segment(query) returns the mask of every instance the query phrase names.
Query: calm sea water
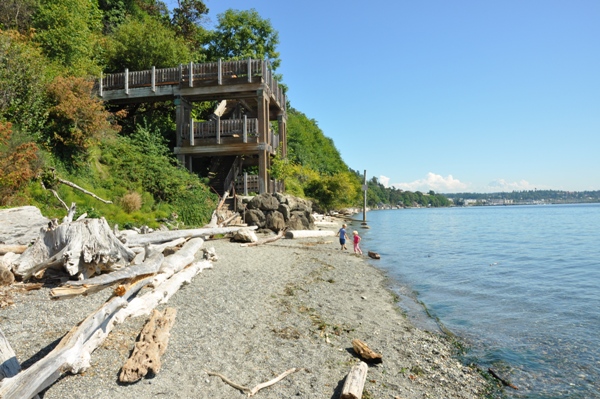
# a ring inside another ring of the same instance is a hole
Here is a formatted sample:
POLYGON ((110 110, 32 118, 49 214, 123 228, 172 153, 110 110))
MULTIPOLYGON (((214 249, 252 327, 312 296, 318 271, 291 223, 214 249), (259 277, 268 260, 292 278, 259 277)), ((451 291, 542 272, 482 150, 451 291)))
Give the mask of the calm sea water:
POLYGON ((486 371, 489 366, 517 386, 519 390, 505 389, 507 398, 600 398, 600 204, 580 205, 510 206, 372 211, 366 214, 370 230, 361 230, 363 237, 362 249, 377 251, 382 260, 371 262, 384 270, 397 282, 396 288, 403 298, 401 304, 417 322, 428 328, 440 324, 465 340, 470 347, 465 360, 476 363, 486 371), (426 307, 432 318, 423 317, 423 307, 420 303, 426 307))

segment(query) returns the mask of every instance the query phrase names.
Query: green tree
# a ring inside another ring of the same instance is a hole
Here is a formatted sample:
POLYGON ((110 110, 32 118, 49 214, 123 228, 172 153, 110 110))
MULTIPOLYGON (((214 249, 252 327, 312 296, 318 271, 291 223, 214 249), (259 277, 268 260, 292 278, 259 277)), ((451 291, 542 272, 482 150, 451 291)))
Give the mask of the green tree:
POLYGON ((191 54, 183 39, 177 37, 173 31, 156 19, 146 16, 143 20, 139 20, 130 18, 116 28, 108 44, 107 53, 107 72, 122 72, 126 67, 133 71, 137 71, 149 69, 153 66, 158 68, 173 67, 181 63, 188 63, 191 59, 191 54))
POLYGON ((98 8, 96 1, 82 0, 42 0, 39 8, 35 16, 36 39, 40 44, 45 54, 52 60, 56 61, 72 74, 83 76, 87 75, 98 76, 101 70, 94 59, 99 49, 99 36, 101 32, 102 14, 98 8))
POLYGON ((15 32, 0 32, 0 118, 12 122, 21 131, 33 137, 37 136, 45 123, 47 110, 45 87, 51 75, 46 67, 47 61, 38 48, 27 37, 15 32))
POLYGON ((243 11, 230 9, 218 15, 218 24, 215 31, 210 35, 207 47, 207 55, 209 60, 216 60, 220 58, 228 60, 234 60, 250 58, 269 60, 273 69, 277 69, 281 62, 277 48, 279 41, 278 33, 271 24, 270 20, 261 18, 255 9, 243 11))
POLYGON ((30 28, 32 19, 37 7, 37 0, 4 0, 0 2, 0 29, 8 30, 13 29, 23 33, 27 31, 30 28))
POLYGON ((348 167, 344 162, 332 139, 326 137, 314 119, 310 119, 304 114, 292 108, 288 112, 287 133, 288 131, 288 157, 294 162, 310 168, 322 174, 330 175, 348 171, 348 167))
POLYGON ((173 9, 173 14, 171 20, 172 25, 177 34, 182 36, 194 52, 199 52, 206 39, 207 33, 205 29, 201 25, 209 10, 202 0, 178 0, 178 6, 173 9))

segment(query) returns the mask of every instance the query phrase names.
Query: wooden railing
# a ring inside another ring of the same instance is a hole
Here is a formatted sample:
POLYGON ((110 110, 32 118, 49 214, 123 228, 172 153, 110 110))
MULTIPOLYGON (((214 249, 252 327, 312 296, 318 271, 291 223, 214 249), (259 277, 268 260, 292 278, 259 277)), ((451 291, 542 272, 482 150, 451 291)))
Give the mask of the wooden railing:
POLYGON ((218 143, 222 137, 240 137, 243 142, 248 142, 248 139, 255 139, 258 135, 258 118, 246 118, 244 119, 225 119, 216 121, 194 122, 193 133, 194 131, 194 139, 216 138, 218 143))
POLYGON ((267 84, 273 95, 282 107, 285 107, 285 95, 277 80, 273 76, 272 70, 269 62, 265 60, 258 60, 249 59, 236 61, 221 61, 206 63, 197 63, 181 64, 177 67, 157 69, 153 66, 150 70, 138 71, 131 71, 127 69, 122 73, 106 74, 99 79, 99 91, 101 98, 104 91, 117 90, 124 90, 127 95, 132 88, 149 87, 154 92, 157 86, 176 85, 183 87, 194 87, 195 83, 208 80, 215 80, 218 85, 222 85, 224 78, 233 78, 240 81, 252 82, 252 77, 260 77, 267 84))

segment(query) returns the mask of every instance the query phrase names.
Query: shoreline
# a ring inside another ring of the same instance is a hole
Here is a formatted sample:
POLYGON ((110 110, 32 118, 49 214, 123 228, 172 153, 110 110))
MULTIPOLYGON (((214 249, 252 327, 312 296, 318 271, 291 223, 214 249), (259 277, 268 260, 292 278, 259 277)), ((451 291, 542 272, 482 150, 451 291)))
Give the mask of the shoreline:
MULTIPOLYGON (((360 339, 383 356, 383 364, 369 366, 363 398, 411 398, 434 397, 475 398, 483 396, 488 384, 477 370, 460 364, 455 356, 455 349, 448 337, 416 328, 400 308, 384 272, 368 262, 366 254, 362 258, 338 249, 337 237, 284 239, 256 247, 242 247, 225 239, 205 241, 204 248, 214 247, 219 258, 212 269, 204 270, 160 308, 174 307, 177 314, 167 349, 162 358, 163 367, 156 376, 131 384, 118 384, 118 374, 147 318, 139 317, 116 326, 103 345, 92 354, 91 367, 84 375, 64 376, 44 392, 43 399, 64 398, 102 398, 116 396, 124 399, 157 396, 181 398, 226 398, 245 397, 242 393, 206 371, 217 372, 242 385, 252 386, 268 380, 293 367, 302 369, 255 395, 265 398, 338 398, 346 375, 358 360, 352 349, 351 339, 360 339)), ((103 303, 112 294, 106 290, 87 296, 57 301, 49 300, 48 287, 15 296, 15 304, 2 310, 1 327, 25 369, 50 350, 67 331, 103 303)), ((334 219, 338 225, 329 229, 337 231, 342 222, 334 219)))

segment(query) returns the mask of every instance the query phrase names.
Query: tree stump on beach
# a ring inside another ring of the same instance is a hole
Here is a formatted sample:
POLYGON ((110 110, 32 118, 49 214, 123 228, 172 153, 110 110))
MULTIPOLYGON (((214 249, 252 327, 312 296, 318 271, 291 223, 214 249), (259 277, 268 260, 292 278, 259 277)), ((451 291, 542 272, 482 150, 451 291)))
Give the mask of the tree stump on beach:
POLYGON ((36 273, 48 267, 57 268, 63 268, 69 275, 84 279, 104 271, 112 271, 117 270, 129 264, 135 254, 118 240, 104 218, 98 219, 84 219, 73 222, 67 220, 60 225, 51 222, 48 227, 41 230, 40 235, 34 244, 28 248, 12 265, 14 273, 17 277, 26 280, 30 278, 36 273))

